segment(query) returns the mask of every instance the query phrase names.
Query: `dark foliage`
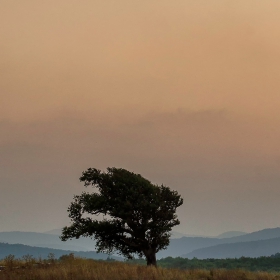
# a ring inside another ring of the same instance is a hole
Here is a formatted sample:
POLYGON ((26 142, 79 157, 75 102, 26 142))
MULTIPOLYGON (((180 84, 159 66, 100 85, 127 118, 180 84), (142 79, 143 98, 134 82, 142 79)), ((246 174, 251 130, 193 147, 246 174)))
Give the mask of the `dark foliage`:
MULTIPOLYGON (((220 259, 195 259, 197 258, 190 259, 179 257, 175 258, 169 257, 158 260, 158 266, 167 268, 192 269, 204 269, 208 270, 215 269, 225 269, 229 270, 242 269, 250 271, 259 271, 276 272, 280 272, 280 254, 278 254, 268 257, 249 258, 249 257, 234 258, 220 259)), ((144 259, 136 259, 128 262, 132 262, 130 263, 144 264, 144 259)))
POLYGON ((156 254, 159 250, 164 249, 168 246, 171 228, 180 223, 176 215, 176 208, 183 204, 183 199, 176 191, 172 191, 169 187, 155 185, 140 175, 120 168, 108 168, 106 173, 93 168, 90 168, 83 173, 80 181, 84 182, 85 187, 92 186, 96 188, 97 192, 90 193, 84 192, 80 195, 75 197, 68 210, 72 225, 68 227, 64 227, 61 237, 63 241, 73 238, 92 236, 95 238, 98 252, 102 252, 111 253, 115 251, 119 252, 130 260, 135 254, 141 257, 145 255, 148 265, 156 265, 156 254), (99 214, 103 215, 102 221, 96 217, 99 214))

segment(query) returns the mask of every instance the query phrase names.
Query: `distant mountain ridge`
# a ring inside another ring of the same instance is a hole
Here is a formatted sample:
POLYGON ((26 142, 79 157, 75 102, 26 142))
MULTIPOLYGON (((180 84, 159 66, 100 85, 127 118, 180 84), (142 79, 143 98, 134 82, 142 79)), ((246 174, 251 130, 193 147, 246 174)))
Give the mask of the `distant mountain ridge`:
MULTIPOLYGON (((191 235, 175 231, 171 231, 171 238, 175 238, 188 237, 201 237, 203 236, 195 235, 191 235)), ((58 228, 60 229, 55 229, 43 232, 45 234, 46 234, 59 235, 57 236, 61 235, 62 231, 62 228, 58 228)))
POLYGON ((82 251, 95 251, 95 240, 88 238, 82 238, 64 241, 61 241, 58 235, 42 233, 32 232, 27 232, 13 231, 11 232, 0 232, 0 242, 12 244, 20 244, 32 246, 43 247, 65 250, 82 251))
MULTIPOLYGON (((180 232, 175 231, 171 231, 171 238, 175 239, 183 237, 201 237, 206 238, 204 237, 215 238, 227 238, 239 236, 247 234, 246 232, 238 231, 231 231, 225 232, 216 236, 212 236, 193 234, 188 234, 180 232)), ((63 228, 57 228, 59 229, 55 229, 43 232, 43 233, 48 234, 57 235, 61 235, 62 229, 63 228)))
MULTIPOLYGON (((180 238, 183 237, 207 237, 205 236, 195 235, 187 234, 175 231, 171 231, 171 238, 174 239, 180 238)), ((44 234, 48 234, 60 236, 62 232, 62 228, 58 228, 60 229, 55 229, 43 232, 44 234)))
POLYGON ((227 238, 215 238, 187 237, 183 237, 179 239, 171 239, 170 244, 167 249, 158 253, 159 258, 164 258, 169 256, 174 257, 180 256, 184 256, 190 253, 195 250, 213 246, 221 244, 231 243, 246 242, 262 240, 276 238, 280 237, 280 228, 266 229, 243 235, 235 237, 227 238))
POLYGON ((171 239, 175 239, 185 237, 204 237, 206 236, 195 235, 187 234, 174 231, 171 231, 171 239))
POLYGON ((231 258, 250 257, 254 258, 264 256, 270 256, 280 252, 280 238, 269 239, 263 240, 242 242, 221 244, 214 246, 209 247, 195 250, 190 253, 182 255, 181 257, 188 258, 190 259, 195 257, 199 259, 206 259, 211 258, 220 259, 231 258))
POLYGON ((67 255, 71 253, 74 253, 76 257, 77 256, 85 258, 98 259, 106 260, 108 257, 113 258, 118 260, 122 260, 122 258, 113 256, 109 256, 108 254, 98 253, 94 251, 87 251, 89 252, 79 251, 62 250, 56 249, 46 248, 30 246, 19 244, 14 244, 0 243, 0 259, 2 259, 9 255, 13 255, 17 258, 21 258, 25 255, 31 255, 36 258, 39 259, 37 258, 47 259, 49 254, 53 253, 56 259, 63 255, 67 255))
MULTIPOLYGON (((212 237, 191 237, 185 236, 178 238, 183 234, 174 232, 173 234, 177 234, 176 238, 171 238, 170 243, 166 250, 162 250, 157 253, 157 258, 164 258, 169 256, 173 257, 184 256, 193 257, 205 255, 212 257, 220 255, 216 250, 222 250, 222 252, 224 247, 218 247, 218 249, 214 246, 225 244, 232 244, 243 243, 244 247, 248 248, 248 254, 253 250, 253 246, 261 246, 266 243, 255 243, 247 245, 244 243, 254 241, 267 240, 276 238, 280 238, 280 228, 266 229, 233 237, 224 238, 212 237), (213 255, 211 252, 213 249, 213 255)), ((95 240, 88 238, 83 238, 71 240, 67 240, 66 242, 62 242, 56 234, 58 230, 54 230, 47 233, 23 232, 0 232, 0 242, 12 244, 21 244, 30 246, 50 248, 52 249, 76 251, 96 251, 95 246, 95 240)), ((267 253, 265 252, 263 247, 262 251, 258 251, 259 257, 263 254, 270 255, 280 252, 280 250, 267 253)), ((240 232, 228 232, 219 236, 229 236, 233 234, 240 234, 240 232)), ((221 256, 227 257, 227 255, 220 253, 221 256)), ((230 246, 226 248, 234 248, 230 246)), ((267 244, 272 244, 268 242, 267 244)))
POLYGON ((269 228, 265 229, 239 236, 230 238, 225 238, 224 240, 231 243, 234 242, 243 242, 250 241, 263 240, 275 238, 280 237, 280 227, 276 227, 278 228, 269 228))
POLYGON ((249 233, 238 231, 227 231, 229 232, 225 232, 216 236, 216 238, 228 238, 240 236, 247 234, 249 233))

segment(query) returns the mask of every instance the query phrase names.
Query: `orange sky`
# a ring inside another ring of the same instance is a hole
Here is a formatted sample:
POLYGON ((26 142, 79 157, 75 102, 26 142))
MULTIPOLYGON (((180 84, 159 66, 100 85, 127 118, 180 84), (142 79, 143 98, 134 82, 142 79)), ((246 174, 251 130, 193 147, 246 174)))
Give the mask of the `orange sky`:
POLYGON ((164 183, 184 194, 185 203, 180 210, 182 224, 177 230, 188 233, 213 234, 228 230, 254 231, 265 227, 279 227, 280 213, 278 204, 280 175, 279 127, 280 83, 280 4, 279 0, 257 1, 200 0, 156 1, 98 1, 88 0, 34 1, 0 0, 0 186, 2 193, 0 200, 0 230, 46 230, 62 226, 68 222, 66 209, 74 194, 84 190, 78 181, 81 172, 88 167, 104 168, 108 166, 122 167, 139 173, 157 183, 164 183))

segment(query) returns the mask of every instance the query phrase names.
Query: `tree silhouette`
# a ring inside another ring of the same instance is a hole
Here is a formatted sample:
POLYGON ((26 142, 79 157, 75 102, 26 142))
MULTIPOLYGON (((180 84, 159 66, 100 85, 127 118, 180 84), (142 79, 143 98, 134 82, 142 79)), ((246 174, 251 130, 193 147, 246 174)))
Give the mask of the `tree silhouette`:
POLYGON ((169 244, 170 232, 173 226, 180 224, 176 214, 176 208, 183 204, 183 200, 177 191, 173 191, 168 187, 155 185, 140 175, 121 168, 107 168, 106 173, 94 168, 89 168, 87 171, 83 172, 80 181, 84 182, 85 187, 92 186, 97 189, 92 193, 84 192, 80 195, 74 196, 74 200, 70 205, 68 209, 69 214, 72 224, 68 227, 63 227, 61 238, 64 241, 68 239, 77 238, 81 236, 88 237, 95 237, 97 251, 107 253, 118 252, 130 260, 135 255, 141 257, 145 256, 148 265, 152 265, 156 266, 156 253, 160 250, 165 249, 169 244), (103 215, 101 220, 96 216, 103 215))

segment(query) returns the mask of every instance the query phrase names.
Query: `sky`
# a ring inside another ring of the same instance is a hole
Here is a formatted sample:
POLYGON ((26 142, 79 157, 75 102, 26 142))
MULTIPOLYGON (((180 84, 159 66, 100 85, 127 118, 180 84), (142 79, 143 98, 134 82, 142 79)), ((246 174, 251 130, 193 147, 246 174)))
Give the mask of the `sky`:
POLYGON ((0 231, 45 231, 69 225, 67 208, 75 194, 80 194, 85 189, 79 178, 82 172, 91 166, 103 170, 109 167, 121 167, 140 174, 154 183, 166 185, 180 193, 185 203, 177 210, 181 224, 174 230, 188 234, 215 235, 229 230, 252 231, 280 226, 280 148, 280 91, 280 0, 223 0, 131 1, 63 0, 35 1, 0 0, 0 227, 0 231))

